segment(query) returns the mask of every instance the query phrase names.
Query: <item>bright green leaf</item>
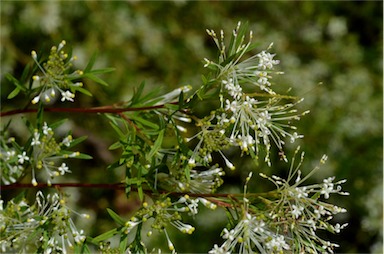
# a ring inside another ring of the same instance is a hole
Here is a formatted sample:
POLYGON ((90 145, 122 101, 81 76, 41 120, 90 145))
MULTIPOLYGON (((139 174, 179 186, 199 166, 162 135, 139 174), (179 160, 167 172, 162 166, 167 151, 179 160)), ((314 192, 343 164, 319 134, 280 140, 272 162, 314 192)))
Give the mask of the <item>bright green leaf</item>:
POLYGON ((146 158, 147 160, 151 160, 151 159, 157 152, 160 148, 161 147, 164 135, 165 129, 163 129, 159 132, 158 137, 155 142, 149 153, 147 154, 146 158))
POLYGON ((135 115, 131 115, 130 117, 131 119, 144 125, 153 129, 159 129, 159 126, 158 125, 143 118, 139 116, 135 115))
POLYGON ((112 237, 118 233, 118 232, 117 228, 115 228, 102 234, 92 239, 91 242, 95 243, 93 244, 97 244, 101 241, 104 241, 112 237))
POLYGON ((11 99, 18 95, 20 91, 21 91, 19 87, 16 87, 7 97, 7 99, 11 99))
POLYGON ((116 213, 112 210, 108 208, 107 207, 107 211, 111 217, 118 225, 123 226, 125 224, 125 220, 122 218, 116 213))
POLYGON ((98 77, 90 73, 87 73, 83 75, 85 77, 90 79, 99 84, 106 86, 108 86, 108 82, 107 84, 105 81, 98 77))

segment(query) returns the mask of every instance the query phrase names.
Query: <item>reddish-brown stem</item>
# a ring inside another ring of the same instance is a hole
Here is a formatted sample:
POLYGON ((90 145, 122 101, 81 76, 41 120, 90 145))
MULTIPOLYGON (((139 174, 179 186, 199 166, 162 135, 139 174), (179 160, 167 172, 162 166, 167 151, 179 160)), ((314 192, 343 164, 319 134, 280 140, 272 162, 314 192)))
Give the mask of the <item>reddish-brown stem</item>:
MULTIPOLYGON (((144 107, 122 108, 115 108, 112 106, 93 107, 91 108, 48 108, 50 107, 44 108, 45 113, 46 112, 57 112, 80 113, 119 113, 131 111, 141 111, 157 109, 163 108, 166 106, 163 104, 159 105, 151 106, 144 107)), ((8 116, 25 113, 32 113, 37 112, 37 109, 16 109, 18 110, 13 110, 0 113, 0 117, 8 116)), ((171 102, 173 103, 168 103, 171 104, 178 104, 178 102, 171 102)))
MULTIPOLYGON (((56 183, 49 184, 45 183, 39 183, 35 186, 30 183, 16 183, 8 185, 1 185, 0 188, 2 190, 18 189, 27 188, 35 188, 39 189, 44 188, 63 188, 67 187, 88 188, 114 189, 125 189, 124 183, 114 183, 110 184, 106 183, 56 183)), ((170 195, 177 195, 179 196, 188 195, 192 197, 207 197, 205 198, 214 197, 228 197, 243 196, 243 194, 239 194, 217 193, 197 193, 175 192, 170 192, 162 191, 161 193, 165 194, 166 193, 170 195)), ((147 190, 146 193, 152 193, 154 192, 147 190)), ((133 191, 137 191, 134 188, 133 191)))
POLYGON ((92 183, 54 183, 50 184, 44 183, 38 183, 35 187, 33 184, 29 183, 13 183, 15 184, 6 185, 2 185, 0 186, 1 190, 17 189, 26 188, 53 188, 70 187, 91 188, 115 189, 124 189, 124 187, 122 183, 115 183, 111 184, 103 183, 96 184, 92 183))

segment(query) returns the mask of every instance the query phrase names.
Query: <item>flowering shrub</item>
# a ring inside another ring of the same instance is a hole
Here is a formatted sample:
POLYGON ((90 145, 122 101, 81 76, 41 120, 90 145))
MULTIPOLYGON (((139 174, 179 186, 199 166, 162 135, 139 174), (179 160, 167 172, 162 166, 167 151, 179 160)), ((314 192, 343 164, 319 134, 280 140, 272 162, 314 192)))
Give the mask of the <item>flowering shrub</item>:
POLYGON ((50 107, 55 103, 75 102, 77 92, 92 96, 83 84, 83 79, 90 79, 101 85, 108 85, 98 75, 113 69, 93 69, 94 57, 83 70, 73 70, 72 62, 77 59, 64 51, 65 41, 52 48, 47 60, 39 59, 36 51, 31 51, 35 67, 27 66, 20 80, 9 74, 7 78, 16 86, 7 99, 22 93, 29 99, 26 108, 0 113, 3 118, 21 113, 32 113, 36 116, 33 121, 24 120, 31 136, 22 143, 11 137, 10 123, 5 125, 1 133, 0 161, 2 189, 57 187, 52 193, 38 190, 34 203, 29 205, 24 192, 11 200, 1 200, 1 251, 40 252, 90 252, 97 249, 102 252, 135 253, 160 252, 141 240, 144 233, 150 238, 154 230, 163 233, 167 248, 162 251, 175 253, 177 248, 167 231, 172 227, 184 234, 192 234, 196 229, 189 221, 197 215, 203 206, 211 210, 224 209, 228 216, 228 225, 222 231, 223 242, 213 243, 209 253, 281 253, 285 252, 300 253, 332 252, 338 245, 323 238, 322 230, 337 233, 347 225, 334 224, 332 217, 347 210, 326 202, 331 194, 347 195, 340 186, 345 180, 337 181, 332 177, 324 179, 322 183, 303 185, 328 158, 324 155, 316 167, 303 177, 300 167, 304 158, 304 152, 296 163, 298 148, 290 163, 284 151, 285 143, 305 137, 298 133, 294 123, 310 111, 299 112, 295 107, 303 99, 287 94, 280 94, 274 90, 273 76, 284 74, 274 68, 280 63, 271 52, 272 45, 258 53, 253 53, 256 47, 246 25, 239 23, 227 41, 222 30, 218 36, 214 30, 207 30, 218 48, 218 60, 203 59, 207 71, 199 88, 184 86, 161 96, 153 92, 145 93, 143 83, 128 100, 114 105, 90 108, 50 107), (118 160, 108 166, 108 170, 123 171, 124 175, 119 183, 94 183, 94 187, 123 189, 128 198, 134 192, 138 194, 140 207, 131 218, 125 218, 111 209, 107 210, 116 227, 95 237, 90 236, 76 226, 74 217, 90 217, 75 211, 66 205, 70 196, 61 189, 68 186, 84 187, 85 183, 56 183, 55 177, 68 175, 77 168, 69 168, 71 159, 93 159, 89 156, 73 149, 87 137, 74 138, 71 132, 62 135, 54 132, 64 124, 65 120, 52 123, 47 122, 44 115, 53 112, 99 113, 106 117, 118 138, 109 148, 120 155, 118 160), (234 165, 227 154, 237 152, 258 162, 261 153, 265 163, 272 168, 270 156, 275 149, 287 167, 287 178, 262 174, 255 167, 245 180, 244 193, 222 193, 219 188, 226 183, 222 176, 233 170, 244 170, 241 165, 234 165), (248 192, 248 184, 254 172, 274 183, 276 189, 262 193, 248 192), (202 115, 197 111, 201 105, 210 105, 210 114, 202 115), (109 245, 109 241, 117 235, 119 240, 116 246, 109 245))

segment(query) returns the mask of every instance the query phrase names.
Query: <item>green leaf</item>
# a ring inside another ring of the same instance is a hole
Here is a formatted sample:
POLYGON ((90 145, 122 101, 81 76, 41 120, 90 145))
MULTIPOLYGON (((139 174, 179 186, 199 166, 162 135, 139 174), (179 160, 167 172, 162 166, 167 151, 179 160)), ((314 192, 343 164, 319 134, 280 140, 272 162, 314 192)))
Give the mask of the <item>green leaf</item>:
POLYGON ((111 145, 110 145, 108 149, 110 150, 114 150, 119 148, 122 147, 122 144, 118 141, 116 142, 111 145))
POLYGON ((118 232, 117 228, 115 228, 102 234, 92 239, 91 240, 92 243, 97 244, 101 241, 104 241, 112 237, 118 233, 118 232))
POLYGON ((312 197, 311 195, 311 199, 313 199, 315 200, 319 199, 321 195, 320 192, 315 193, 312 197))
POLYGON ((155 142, 149 153, 146 156, 146 158, 149 162, 151 159, 157 152, 160 148, 162 144, 164 135, 165 129, 163 129, 159 132, 158 137, 155 142))
POLYGON ((164 105, 166 109, 167 108, 171 110, 174 111, 180 110, 179 109, 180 106, 179 105, 171 104, 168 103, 164 105))
POLYGON ((75 153, 72 151, 68 151, 64 150, 66 151, 61 151, 61 153, 59 154, 63 155, 67 155, 71 157, 69 158, 84 159, 93 159, 93 157, 89 155, 81 153, 80 153, 76 156, 72 156, 74 157, 70 156, 75 153))
POLYGON ((117 123, 111 122, 110 123, 110 124, 112 127, 116 132, 121 139, 125 139, 125 135, 124 134, 116 124, 117 123))
POLYGON ((189 167, 185 167, 185 168, 184 172, 185 170, 185 175, 188 183, 190 180, 190 168, 189 167))
POLYGON ((21 90, 19 87, 16 87, 7 97, 7 99, 11 99, 18 95, 21 90))
POLYGON ((145 84, 145 82, 142 82, 138 88, 134 88, 133 96, 132 96, 131 100, 131 104, 130 104, 131 106, 137 104, 140 100, 141 95, 142 95, 145 84))
POLYGON ((37 127, 38 129, 42 128, 43 124, 43 119, 44 121, 43 115, 44 111, 44 107, 43 103, 39 103, 39 105, 37 115, 37 127))
POLYGON ((130 116, 131 120, 133 120, 142 124, 146 126, 157 130, 158 128, 159 130, 159 126, 156 124, 145 119, 144 119, 141 117, 137 115, 132 115, 130 116))
POLYGON ((116 213, 112 210, 108 208, 107 207, 107 211, 111 217, 117 224, 121 226, 125 225, 125 220, 122 218, 116 213))
POLYGON ((17 87, 21 90, 24 91, 28 90, 26 88, 26 87, 21 84, 19 80, 12 76, 11 74, 7 73, 6 72, 5 77, 17 87))
POLYGON ((87 244, 83 244, 83 246, 81 252, 81 253, 90 254, 92 253, 87 244))
POLYGON ((94 74, 101 74, 115 71, 115 68, 102 68, 104 69, 100 69, 92 70, 85 73, 88 74, 86 73, 94 74))
POLYGON ((74 246, 74 253, 82 253, 89 254, 91 253, 89 247, 88 248, 87 244, 84 243, 80 245, 76 244, 74 246))
POLYGON ((121 234, 119 246, 119 249, 120 253, 125 253, 127 248, 128 242, 128 235, 126 234, 121 234))
POLYGON ((37 69, 37 65, 34 65, 34 62, 29 62, 25 67, 23 71, 20 79, 23 83, 29 79, 29 76, 37 69))
POLYGON ((139 185, 137 185, 137 189, 139 197, 139 200, 142 202, 144 199, 144 195, 143 190, 141 184, 139 185))
POLYGON ((88 159, 86 160, 90 159, 93 159, 93 157, 89 155, 81 153, 79 155, 74 158, 81 159, 88 159))
POLYGON ((108 86, 108 83, 107 83, 103 80, 100 78, 96 76, 91 73, 86 73, 82 76, 88 78, 99 84, 106 86, 108 86))
POLYGON ((162 97, 154 98, 156 97, 158 93, 158 89, 151 89, 147 94, 143 95, 145 84, 146 83, 142 82, 139 87, 134 89, 134 92, 129 104, 128 107, 150 106, 155 104, 163 99, 162 97))
POLYGON ((120 161, 117 161, 113 163, 109 165, 108 164, 107 170, 112 170, 116 168, 121 166, 122 165, 118 162, 120 161))
POLYGON ((85 69, 84 68, 84 73, 86 73, 90 72, 95 62, 97 57, 97 53, 95 52, 90 59, 90 60, 87 65, 85 69))
POLYGON ((80 87, 72 87, 72 90, 79 91, 79 92, 91 97, 93 96, 91 92, 84 88, 80 87))
POLYGON ((83 136, 78 138, 77 138, 71 141, 70 146, 68 148, 74 147, 75 146, 87 139, 87 136, 83 136))

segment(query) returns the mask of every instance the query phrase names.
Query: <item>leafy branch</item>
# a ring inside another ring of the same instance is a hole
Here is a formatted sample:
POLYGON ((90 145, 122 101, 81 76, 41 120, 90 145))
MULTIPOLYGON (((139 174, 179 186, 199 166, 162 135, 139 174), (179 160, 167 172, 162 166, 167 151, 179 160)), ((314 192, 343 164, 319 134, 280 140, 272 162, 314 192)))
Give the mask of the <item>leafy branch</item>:
POLYGON ((225 209, 228 219, 228 225, 222 232, 223 243, 213 245, 209 253, 249 252, 272 253, 281 253, 285 251, 305 253, 332 252, 337 245, 322 238, 320 231, 340 232, 347 224, 333 224, 331 220, 335 214, 347 211, 326 201, 331 194, 349 195, 341 187, 345 180, 337 181, 332 177, 324 179, 322 183, 305 185, 305 181, 317 171, 327 158, 323 156, 318 165, 308 174, 302 177, 301 167, 304 156, 298 148, 291 160, 290 165, 284 150, 287 141, 292 142, 305 137, 298 133, 294 123, 310 111, 299 112, 296 105, 303 100, 295 96, 275 93, 273 77, 284 73, 275 69, 280 63, 271 52, 273 44, 260 52, 254 53, 258 45, 252 42, 253 36, 246 24, 240 24, 232 31, 228 45, 224 39, 224 30, 218 36, 214 30, 206 30, 218 48, 218 60, 203 59, 208 73, 202 76, 202 83, 195 89, 189 86, 178 88, 163 95, 159 95, 153 91, 144 93, 144 83, 135 89, 130 101, 100 107, 78 108, 48 107, 48 103, 63 102, 73 102, 77 92, 92 96, 82 82, 88 79, 103 86, 109 85, 97 75, 111 72, 113 68, 93 69, 96 58, 95 54, 83 70, 73 69, 73 62, 77 58, 64 51, 65 41, 53 46, 47 58, 39 57, 34 50, 31 55, 35 65, 28 65, 19 80, 9 74, 7 78, 15 87, 7 99, 11 99, 22 93, 29 100, 24 108, 1 112, 0 117, 15 117, 19 114, 31 113, 35 121, 24 120, 30 135, 23 143, 13 137, 8 137, 11 121, 1 131, 0 144, 1 190, 38 189, 51 188, 56 193, 46 195, 38 190, 34 204, 30 204, 22 194, 6 203, 1 199, 2 236, 0 243, 2 250, 29 252, 64 252, 71 247, 75 252, 89 253, 93 250, 144 253, 150 252, 142 240, 145 229, 148 237, 155 230, 164 234, 169 252, 177 252, 167 230, 172 227, 184 234, 192 234, 196 228, 185 221, 186 216, 193 219, 203 205, 210 210, 225 209), (120 155, 115 162, 107 166, 107 170, 123 172, 123 176, 118 183, 55 183, 56 177, 70 175, 69 159, 93 160, 92 156, 73 149, 87 137, 74 138, 71 131, 64 135, 56 131, 66 120, 50 123, 46 117, 46 112, 63 113, 101 114, 109 123, 116 136, 116 141, 108 148, 120 155), (128 221, 111 209, 106 209, 116 227, 95 237, 87 236, 83 230, 78 230, 70 214, 76 214, 87 219, 88 215, 77 213, 67 205, 68 196, 61 190, 68 187, 123 190, 128 199, 133 191, 139 196, 140 206, 128 221), (286 162, 288 175, 286 179, 276 176, 259 175, 275 184, 275 189, 261 193, 249 192, 248 185, 256 169, 252 169, 245 181, 243 193, 221 193, 220 188, 225 184, 223 176, 233 170, 245 170, 240 163, 236 166, 229 155, 237 150, 242 157, 248 157, 257 162, 262 154, 266 166, 272 167, 271 155, 272 147, 277 148, 279 156, 286 162), (106 242, 119 235, 117 246, 111 248, 106 242), (31 104, 38 104, 37 109, 29 108, 31 104), (201 112, 201 108, 206 106, 210 109, 201 112), (25 179, 31 179, 31 183, 25 183, 25 179), (144 225, 150 224, 149 231, 144 225))

